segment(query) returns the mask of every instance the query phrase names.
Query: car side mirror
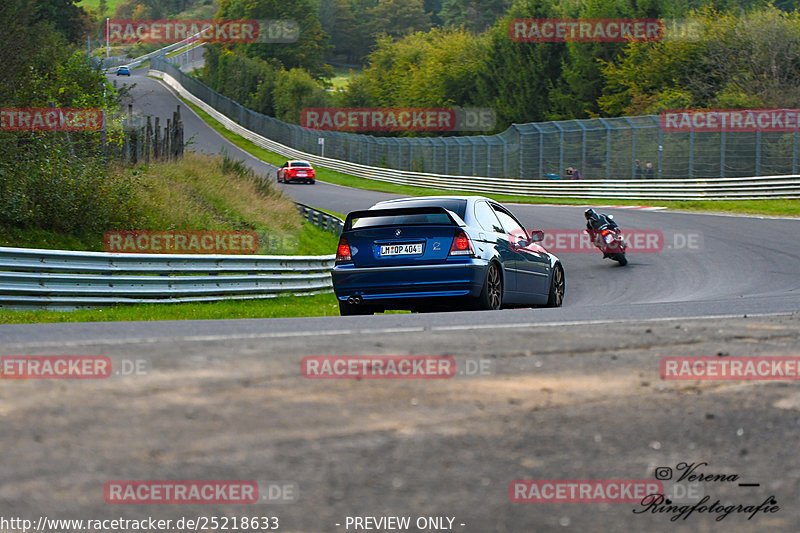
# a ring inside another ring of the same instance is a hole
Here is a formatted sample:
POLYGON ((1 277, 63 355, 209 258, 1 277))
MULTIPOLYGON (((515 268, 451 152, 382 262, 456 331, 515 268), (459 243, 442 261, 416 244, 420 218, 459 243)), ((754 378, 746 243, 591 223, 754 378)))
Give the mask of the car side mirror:
POLYGON ((529 232, 529 242, 532 243, 542 242, 544 238, 544 231, 540 230, 533 230, 529 232))

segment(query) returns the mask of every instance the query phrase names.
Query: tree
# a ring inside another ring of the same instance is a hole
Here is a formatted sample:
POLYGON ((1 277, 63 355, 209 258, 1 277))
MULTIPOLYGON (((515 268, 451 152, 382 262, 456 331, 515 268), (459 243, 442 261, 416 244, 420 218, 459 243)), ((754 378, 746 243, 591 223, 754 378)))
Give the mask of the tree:
POLYGON ((431 19, 424 9, 422 0, 379 0, 378 5, 368 10, 373 34, 386 34, 396 39, 417 31, 424 31, 431 28, 431 19))
POLYGON ((488 30, 507 11, 511 4, 511 0, 444 0, 440 14, 444 26, 454 28, 463 26, 470 31, 478 33, 488 30))
POLYGON ((33 23, 41 21, 48 22, 71 43, 82 41, 90 29, 88 14, 80 7, 76 5, 79 0, 36 0, 33 4, 35 13, 31 19, 33 23))
POLYGON ((366 8, 348 0, 332 0, 335 4, 334 23, 329 33, 333 47, 333 53, 336 57, 349 63, 361 63, 369 52, 370 47, 374 44, 374 39, 371 34, 369 22, 366 12, 366 8))
POLYGON ((250 43, 227 46, 229 48, 250 57, 256 57, 266 60, 276 60, 287 69, 296 68, 303 68, 317 78, 330 76, 332 71, 323 61, 329 49, 328 37, 322 29, 317 12, 308 0, 294 0, 290 2, 283 0, 221 0, 217 18, 228 19, 289 20, 296 21, 300 28, 298 41, 291 43, 250 43))
POLYGON ((602 71, 606 83, 598 103, 603 111, 611 115, 656 113, 665 108, 688 107, 710 108, 719 107, 800 107, 800 61, 800 13, 784 13, 771 5, 740 16, 733 13, 722 13, 708 9, 690 15, 702 32, 698 37, 690 40, 676 39, 658 43, 630 43, 616 62, 605 62, 602 71))
POLYGON ((552 108, 551 102, 555 85, 560 78, 567 51, 565 43, 529 43, 512 41, 507 34, 510 21, 519 18, 550 18, 558 15, 557 0, 531 0, 525 3, 514 4, 508 15, 497 22, 487 34, 487 59, 477 78, 477 100, 483 105, 494 109, 499 128, 505 128, 513 122, 521 123, 546 120, 552 108))
POLYGON ((275 86, 273 95, 276 118, 288 122, 299 124, 301 110, 310 107, 325 107, 330 104, 330 97, 308 73, 300 69, 292 69, 288 71, 282 71, 275 86))

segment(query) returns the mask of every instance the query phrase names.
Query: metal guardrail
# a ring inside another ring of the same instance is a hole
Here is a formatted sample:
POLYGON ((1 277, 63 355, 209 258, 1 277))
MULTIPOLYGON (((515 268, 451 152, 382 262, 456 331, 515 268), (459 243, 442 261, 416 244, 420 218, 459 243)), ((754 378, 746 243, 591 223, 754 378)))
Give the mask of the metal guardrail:
POLYGON ((338 235, 342 232, 344 225, 344 221, 337 217, 321 211, 301 203, 295 202, 295 203, 304 219, 316 226, 338 235))
POLYGON ((292 159, 304 159, 321 166, 359 177, 391 183, 456 191, 556 198, 563 197, 593 199, 611 198, 637 200, 678 200, 800 198, 800 175, 733 178, 633 180, 538 180, 446 175, 387 169, 318 156, 300 151, 254 133, 192 94, 170 75, 157 69, 154 64, 149 73, 161 77, 164 82, 184 98, 201 108, 229 130, 268 150, 292 159))
POLYGON ((154 51, 135 58, 129 58, 126 56, 112 56, 105 58, 99 58, 100 68, 110 73, 116 67, 123 65, 134 68, 149 59, 153 59, 159 57, 165 58, 167 53, 183 48, 189 49, 196 46, 198 33, 178 42, 173 43, 154 51))
POLYGON ((653 115, 553 121, 510 125, 505 131, 492 135, 402 137, 313 130, 256 112, 217 92, 197 79, 156 58, 151 66, 172 76, 191 93, 252 132, 300 151, 368 166, 439 175, 471 176, 533 180, 571 177, 568 169, 576 165, 582 176, 591 179, 668 179, 794 175, 800 174, 800 130, 781 132, 764 128, 743 132, 672 131, 663 127, 660 117, 653 115))
POLYGON ((336 256, 197 255, 193 254, 129 254, 0 247, 0 308, 13 309, 47 308, 62 309, 136 303, 167 303, 270 298, 280 295, 308 295, 331 291, 332 287, 330 272, 336 256))

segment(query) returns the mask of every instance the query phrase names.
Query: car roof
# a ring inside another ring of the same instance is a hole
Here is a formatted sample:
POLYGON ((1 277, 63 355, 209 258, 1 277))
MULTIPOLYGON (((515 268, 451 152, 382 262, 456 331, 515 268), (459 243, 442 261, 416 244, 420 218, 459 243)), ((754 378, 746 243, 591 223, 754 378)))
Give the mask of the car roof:
POLYGON ((300 163, 310 166, 312 165, 307 161, 303 160, 290 160, 286 162, 291 165, 291 164, 300 163))
POLYGON ((428 196, 410 197, 388 200, 377 203, 373 207, 382 206, 386 208, 387 204, 400 203, 411 201, 444 200, 466 200, 468 203, 483 200, 488 201, 492 201, 491 199, 481 196, 468 196, 449 195, 445 196, 428 196))

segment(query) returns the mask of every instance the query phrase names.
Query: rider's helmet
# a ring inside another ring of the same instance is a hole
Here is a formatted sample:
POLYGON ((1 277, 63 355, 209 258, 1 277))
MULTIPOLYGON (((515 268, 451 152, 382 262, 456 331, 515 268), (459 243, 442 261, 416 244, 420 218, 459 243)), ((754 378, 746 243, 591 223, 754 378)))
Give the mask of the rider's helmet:
POLYGON ((586 220, 591 220, 595 221, 599 219, 598 215, 594 210, 590 208, 591 209, 587 209, 584 213, 586 220))

